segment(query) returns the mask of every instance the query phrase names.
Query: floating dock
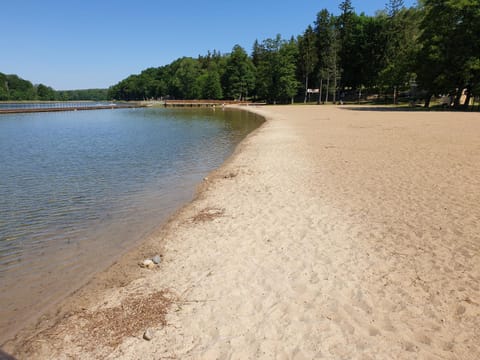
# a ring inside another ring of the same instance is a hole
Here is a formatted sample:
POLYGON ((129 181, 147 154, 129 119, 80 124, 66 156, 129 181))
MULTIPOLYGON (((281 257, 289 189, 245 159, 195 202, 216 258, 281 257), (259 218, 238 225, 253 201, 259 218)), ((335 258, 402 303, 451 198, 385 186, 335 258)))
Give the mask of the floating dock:
POLYGON ((32 103, 31 106, 7 107, 0 107, 0 114, 32 113, 43 112, 55 112, 72 111, 91 110, 114 109, 141 108, 154 106, 159 107, 223 107, 229 105, 263 105, 260 103, 253 103, 248 101, 216 100, 158 100, 154 101, 146 101, 131 103, 94 104, 82 103, 71 103, 67 102, 63 103, 52 103, 50 107, 48 103, 32 103))
POLYGON ((89 105, 79 104, 78 106, 72 105, 68 106, 48 107, 49 106, 39 107, 9 108, 1 109, 0 107, 0 114, 7 114, 26 113, 49 112, 75 111, 90 110, 115 109, 137 108, 146 107, 149 105, 138 103, 133 104, 119 104, 97 105, 89 105))

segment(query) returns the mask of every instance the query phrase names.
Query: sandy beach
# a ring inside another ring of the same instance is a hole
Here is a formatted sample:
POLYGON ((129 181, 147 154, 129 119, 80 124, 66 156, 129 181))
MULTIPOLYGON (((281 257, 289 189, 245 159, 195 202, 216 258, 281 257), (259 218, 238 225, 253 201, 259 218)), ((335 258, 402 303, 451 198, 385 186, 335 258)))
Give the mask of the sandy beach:
POLYGON ((246 139, 227 163, 203 181, 196 199, 176 214, 166 225, 154 233, 139 248, 125 256, 70 297, 58 311, 45 315, 39 324, 20 333, 17 338, 6 343, 3 349, 21 359, 404 359, 480 359, 480 113, 387 111, 381 108, 318 106, 249 107, 268 121, 246 139), (158 253, 163 257, 160 265, 150 270, 139 267, 139 262, 158 253), (147 329, 151 340, 142 338, 147 329))

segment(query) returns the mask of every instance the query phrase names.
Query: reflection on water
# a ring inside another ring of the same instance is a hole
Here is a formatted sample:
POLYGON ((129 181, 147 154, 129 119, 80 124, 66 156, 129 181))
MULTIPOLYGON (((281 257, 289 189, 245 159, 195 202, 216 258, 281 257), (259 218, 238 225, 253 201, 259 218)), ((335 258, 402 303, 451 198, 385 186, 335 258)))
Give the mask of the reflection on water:
POLYGON ((0 343, 41 310, 75 288, 88 276, 112 263, 112 259, 148 233, 177 208, 192 197, 195 187, 207 173, 221 164, 243 137, 260 124, 259 117, 241 111, 156 109, 123 110, 11 115, 0 115, 0 343))

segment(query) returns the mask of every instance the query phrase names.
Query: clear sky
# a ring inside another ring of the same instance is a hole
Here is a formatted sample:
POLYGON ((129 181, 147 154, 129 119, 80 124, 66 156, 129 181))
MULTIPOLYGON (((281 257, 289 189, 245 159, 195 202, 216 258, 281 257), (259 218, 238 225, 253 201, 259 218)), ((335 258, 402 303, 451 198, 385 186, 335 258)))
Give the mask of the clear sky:
MULTIPOLYGON (((109 87, 131 74, 140 72, 145 68, 165 65, 182 56, 198 56, 214 49, 224 53, 229 52, 236 43, 250 52, 254 41, 272 37, 279 33, 285 38, 301 34, 308 25, 314 22, 317 12, 324 8, 338 15, 339 0, 244 0, 239 1, 219 0, 176 0, 170 1, 150 0, 1 0, 0 13, 0 72, 18 75, 36 84, 42 83, 59 90, 109 87)), ((352 0, 356 12, 372 15, 378 10, 383 9, 387 0, 352 0)), ((405 0, 405 6, 416 5, 416 0, 405 0)))

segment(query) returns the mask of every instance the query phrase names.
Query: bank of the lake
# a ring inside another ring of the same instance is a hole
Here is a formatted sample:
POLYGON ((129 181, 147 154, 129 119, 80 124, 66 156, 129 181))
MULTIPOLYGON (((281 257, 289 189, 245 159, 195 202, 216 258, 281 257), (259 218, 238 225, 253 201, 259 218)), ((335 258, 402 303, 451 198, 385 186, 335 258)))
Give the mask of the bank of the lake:
POLYGON ((196 186, 211 171, 221 165, 243 138, 262 121, 244 112, 218 109, 186 109, 180 110, 145 108, 32 114, 0 115, 0 345, 20 329, 54 307, 67 295, 78 288, 94 274, 110 265, 123 253, 136 245, 153 231, 174 212, 194 196, 196 186))
POLYGON ((403 359, 477 359, 480 355, 478 330, 480 326, 480 238, 480 191, 480 118, 476 113, 425 113, 356 107, 312 106, 276 106, 252 109, 269 120, 240 144, 235 153, 224 165, 208 177, 198 197, 183 209, 159 232, 153 235, 139 248, 128 254, 72 298, 55 325, 44 321, 44 329, 28 341, 8 344, 7 348, 21 358, 142 359, 174 358, 191 359, 237 358, 328 359, 382 358, 403 359), (140 269, 135 263, 160 250, 164 261, 153 269, 140 269))

